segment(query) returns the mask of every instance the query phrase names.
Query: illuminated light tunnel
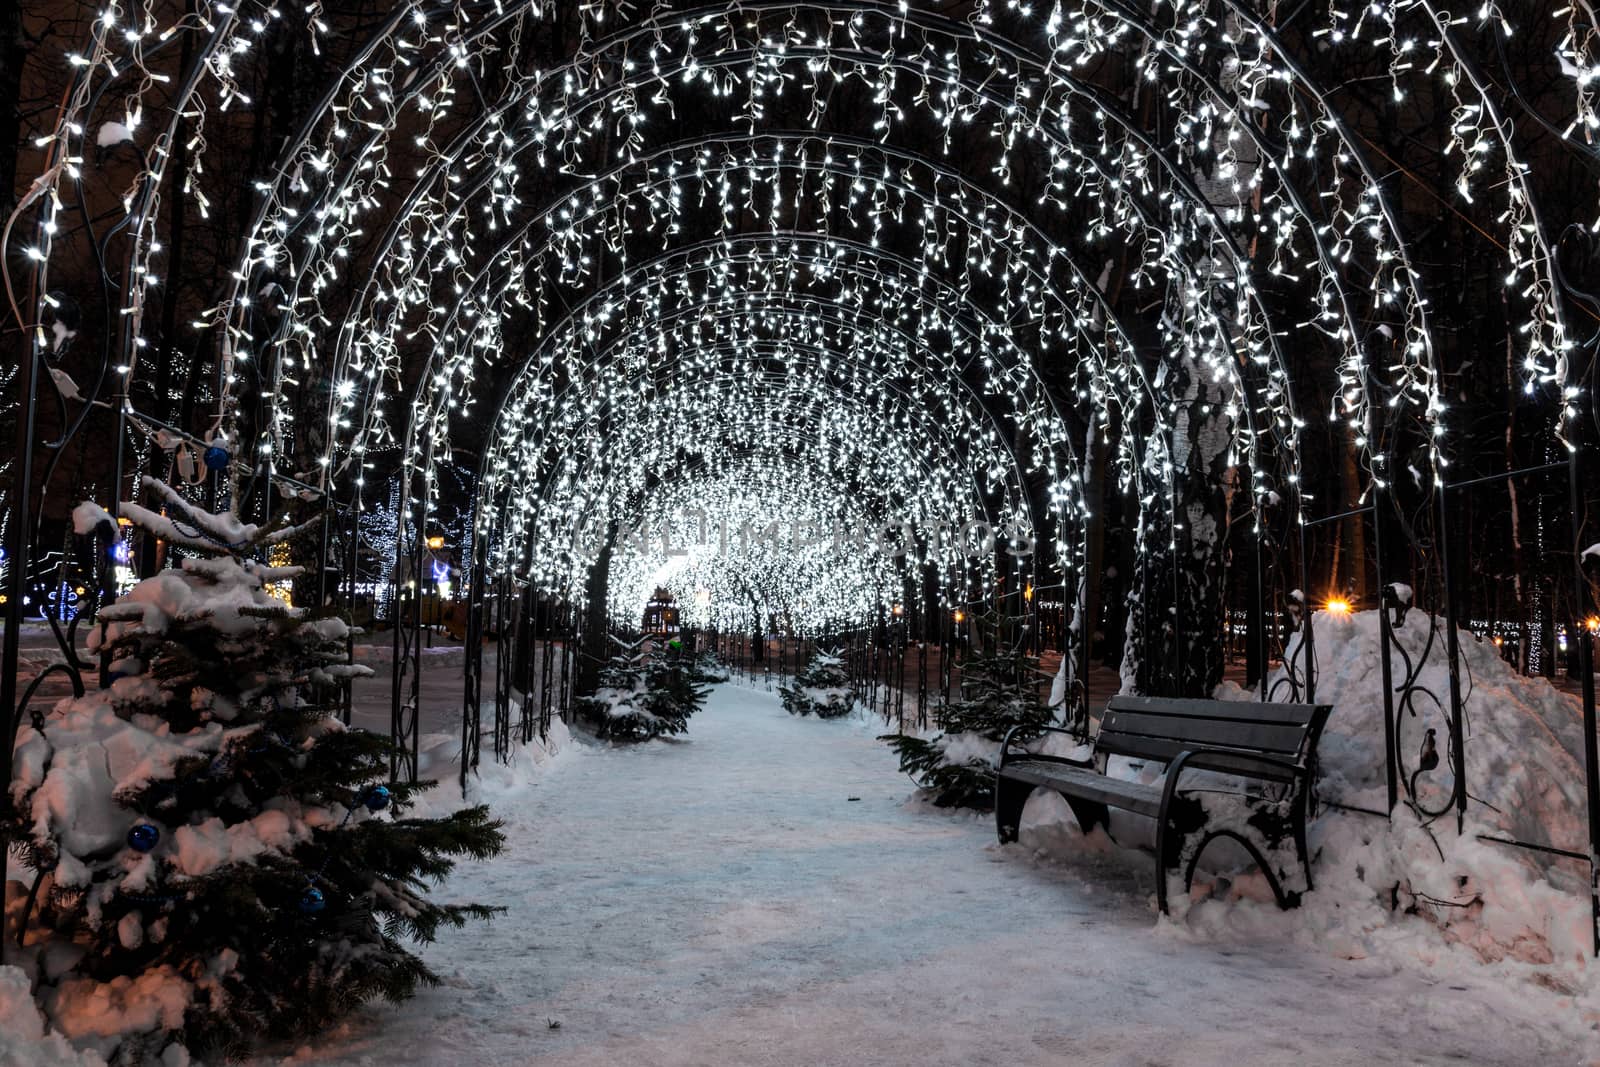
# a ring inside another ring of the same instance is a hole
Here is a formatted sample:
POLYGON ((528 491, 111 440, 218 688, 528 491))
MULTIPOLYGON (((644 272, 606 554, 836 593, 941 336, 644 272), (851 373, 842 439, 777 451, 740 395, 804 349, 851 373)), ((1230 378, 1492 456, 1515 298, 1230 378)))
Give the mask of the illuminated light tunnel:
MULTIPOLYGON (((1533 158, 1593 169, 1595 29, 1579 4, 1525 27, 1508 5, 1441 11, 1428 0, 1299 5, 1292 13, 1265 1, 398 5, 377 26, 339 23, 316 6, 199 3, 194 13, 107 6, 69 59, 54 125, 35 142, 40 176, 24 193, 7 231, 8 288, 15 314, 32 326, 27 389, 99 373, 81 418, 102 425, 116 447, 109 468, 87 479, 105 497, 129 497, 139 475, 183 470, 242 515, 265 519, 291 498, 330 506, 313 555, 318 602, 349 603, 367 594, 389 604, 397 661, 393 729, 415 773, 422 598, 410 591, 448 510, 455 523, 455 590, 467 604, 474 636, 518 603, 594 646, 609 625, 635 625, 644 599, 665 588, 695 627, 833 640, 905 616, 922 642, 945 640, 952 614, 996 611, 1063 656, 1066 687, 1083 704, 1091 658, 1117 662, 1126 686, 1146 693, 1208 694, 1221 679, 1225 654, 1244 648, 1264 697, 1290 630, 1308 628, 1314 608, 1350 585, 1372 606, 1412 592, 1444 619, 1453 666, 1456 627, 1477 618, 1450 537, 1470 520, 1463 493, 1514 470, 1569 474, 1576 519, 1586 450, 1595 303, 1573 279, 1593 204, 1579 210, 1533 158), (1396 159, 1381 137, 1386 108, 1425 99, 1433 122, 1431 186, 1396 159), (1502 91, 1507 42, 1533 36, 1557 75, 1538 102, 1502 91), (292 50, 317 77, 267 98, 244 68, 265 47, 292 50), (225 174, 237 179, 239 134, 262 107, 277 139, 257 138, 247 194, 218 207, 208 191, 225 174), (1474 256, 1493 275, 1494 323, 1480 330, 1481 309, 1442 279, 1474 256), (207 221, 227 233, 205 287, 180 257, 207 221), (1509 406, 1517 432, 1486 443, 1477 420, 1509 406), (1490 352, 1502 362, 1491 398, 1468 369, 1490 352), (201 369, 180 385, 166 376, 176 350, 201 369), (374 578, 356 560, 372 543, 391 566, 374 578), (1478 244, 1440 243, 1447 222, 1478 244), (113 196, 97 175, 124 166, 113 196)), ((1573 601, 1524 603, 1530 665, 1554 654, 1556 618, 1586 604, 1581 564, 1568 560, 1545 576, 1573 601)), ((9 558, 32 560, 41 488, 67 476, 53 463, 29 473, 9 558)), ((476 745, 482 665, 468 666, 463 735, 476 745)), ((1314 671, 1289 663, 1289 696, 1315 693, 1314 671)), ((1540 525, 1538 552, 1581 548, 1540 525)), ((14 567, 10 607, 20 613, 25 567, 14 567)), ((1466 694, 1447 701, 1457 745, 1466 694)), ((495 748, 509 735, 498 693, 495 748)))

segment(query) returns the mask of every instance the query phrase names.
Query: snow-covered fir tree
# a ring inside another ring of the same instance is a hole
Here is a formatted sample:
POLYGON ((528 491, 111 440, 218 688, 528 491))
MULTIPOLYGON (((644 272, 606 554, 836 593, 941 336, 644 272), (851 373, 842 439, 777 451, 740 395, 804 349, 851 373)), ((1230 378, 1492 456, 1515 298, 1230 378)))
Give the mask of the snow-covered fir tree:
POLYGON ((494 907, 431 902, 426 885, 447 875, 459 857, 491 857, 504 839, 484 807, 467 808, 441 820, 406 817, 420 784, 389 782, 390 742, 383 736, 344 726, 330 711, 337 688, 367 668, 345 664, 346 623, 288 606, 265 587, 293 579, 300 568, 268 566, 254 559, 296 533, 288 524, 261 529, 230 516, 192 511, 171 487, 146 478, 165 514, 125 502, 120 512, 183 557, 178 565, 146 579, 101 612, 90 650, 109 653, 113 683, 39 715, 17 733, 15 773, 0 824, 34 873, 26 903, 25 960, 37 977, 39 999, 56 1026, 81 1041, 129 1028, 95 1029, 94 1018, 120 1012, 136 1031, 99 1041, 112 1063, 183 1062, 177 1045, 209 1060, 240 1055, 256 1040, 316 1034, 369 998, 403 999, 436 977, 406 943, 431 941, 440 927, 490 917, 494 907))
POLYGON ((727 682, 730 677, 730 672, 713 651, 707 648, 694 656, 693 675, 695 681, 708 684, 719 684, 727 682))
MULTIPOLYGON (((987 642, 988 652, 978 651, 961 664, 961 698, 935 707, 932 717, 940 732, 929 738, 894 733, 882 736, 899 756, 901 769, 929 794, 935 805, 992 809, 994 802, 994 775, 1000 742, 1012 727, 1020 727, 1016 741, 1034 740, 1053 719, 1052 709, 1037 696, 1038 660, 1023 653, 1019 647, 1006 648, 997 640, 987 642)), ((986 629, 999 630, 992 621, 986 629)))
POLYGON ((803 716, 814 714, 821 718, 836 718, 848 714, 855 705, 843 659, 836 654, 817 651, 796 676, 794 687, 779 686, 780 696, 784 707, 791 713, 803 716))
POLYGON ((615 637, 619 652, 601 669, 597 691, 578 701, 579 710, 591 721, 598 737, 620 741, 644 741, 658 736, 679 734, 686 731, 689 717, 702 705, 709 690, 697 678, 697 662, 680 648, 663 646, 656 635, 645 635, 629 643, 615 637))

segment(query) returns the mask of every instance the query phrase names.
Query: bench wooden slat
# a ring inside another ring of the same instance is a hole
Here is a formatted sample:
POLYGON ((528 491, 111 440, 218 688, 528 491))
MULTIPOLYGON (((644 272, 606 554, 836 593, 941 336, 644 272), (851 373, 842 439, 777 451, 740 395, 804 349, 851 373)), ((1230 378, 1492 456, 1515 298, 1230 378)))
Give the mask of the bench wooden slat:
POLYGON ((1007 778, 1067 793, 1114 807, 1132 811, 1154 817, 1160 810, 1161 787, 1106 777, 1090 769, 1075 768, 1058 763, 1022 759, 1009 762, 1002 773, 1007 778))
MULTIPOLYGON (((1275 782, 1291 781, 1295 776, 1292 772, 1252 758, 1251 752, 1241 750, 1235 755, 1220 753, 1197 756, 1187 763, 1190 768, 1244 776, 1275 782)), ((1194 742, 1144 739, 1136 752, 1128 751, 1112 753, 1139 759, 1161 762, 1169 762, 1183 752, 1197 747, 1194 742)))
POLYGON ((1107 700, 1107 711, 1121 711, 1209 720, 1265 723, 1307 727, 1316 720, 1319 705, 1266 703, 1255 701, 1225 701, 1190 698, 1160 698, 1140 696, 1116 695, 1107 700))
POLYGON ((1195 745, 1245 749, 1292 759, 1298 755, 1305 741, 1307 731, 1304 725, 1271 724, 1157 715, 1108 709, 1102 720, 1100 737, 1102 748, 1136 742, 1143 738, 1191 742, 1195 745))

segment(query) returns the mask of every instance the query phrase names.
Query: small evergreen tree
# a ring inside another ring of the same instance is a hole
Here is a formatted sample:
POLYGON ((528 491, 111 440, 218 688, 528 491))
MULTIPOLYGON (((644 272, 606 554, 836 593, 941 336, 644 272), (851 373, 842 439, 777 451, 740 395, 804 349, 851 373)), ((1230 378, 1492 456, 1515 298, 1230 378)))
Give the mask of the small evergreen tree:
POLYGON ((15 773, 0 827, 36 872, 25 941, 40 962, 42 1001, 68 1035, 85 1002, 138 992, 165 1007, 151 1028, 101 1044, 115 1063, 145 1063, 176 1042, 198 1054, 234 1057, 258 1039, 312 1035, 373 996, 401 1000, 437 977, 401 940, 431 941, 440 927, 488 917, 496 908, 430 902, 425 886, 447 875, 457 857, 488 858, 504 840, 483 806, 434 820, 404 816, 423 784, 389 782, 391 745, 386 737, 346 727, 327 710, 335 689, 368 669, 345 664, 345 623, 291 607, 269 589, 294 578, 302 568, 266 566, 251 557, 297 532, 283 523, 264 530, 224 515, 193 514, 172 488, 148 478, 167 515, 125 502, 121 513, 184 556, 179 566, 146 579, 102 612, 90 648, 109 655, 112 685, 65 703, 18 731, 15 773))
POLYGON ((689 717, 701 706, 709 690, 696 678, 696 661, 680 648, 660 647, 654 635, 644 635, 630 643, 614 638, 620 649, 600 672, 599 686, 593 695, 578 700, 579 710, 592 722, 598 737, 619 741, 638 742, 665 735, 675 735, 686 731, 689 717))
POLYGON ((844 661, 836 654, 817 651, 797 675, 793 687, 780 686, 779 691, 783 706, 791 713, 803 716, 813 714, 821 718, 837 718, 848 714, 855 706, 844 661))
POLYGON ((961 699, 937 707, 932 719, 941 732, 930 739, 901 734, 882 735, 899 757, 901 769, 931 795, 934 805, 992 809, 994 802, 994 774, 999 744, 1013 727, 1020 727, 1017 741, 1035 740, 1052 719, 1051 708, 1036 695, 1037 660, 1016 648, 1007 649, 991 640, 991 652, 975 654, 961 665, 961 699))
POLYGON ((711 649, 706 649, 695 655, 693 662, 692 675, 695 681, 708 684, 720 684, 729 681, 730 672, 711 649))

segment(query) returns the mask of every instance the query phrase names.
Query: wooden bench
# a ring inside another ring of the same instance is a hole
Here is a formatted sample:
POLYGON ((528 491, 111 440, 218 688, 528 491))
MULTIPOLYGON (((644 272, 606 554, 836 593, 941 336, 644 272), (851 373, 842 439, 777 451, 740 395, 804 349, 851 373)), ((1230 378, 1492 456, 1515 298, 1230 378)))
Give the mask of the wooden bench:
POLYGON ((996 776, 996 824, 1001 843, 1015 841, 1024 803, 1035 788, 1050 789, 1064 796, 1085 833, 1102 824, 1109 830, 1108 808, 1127 810, 1155 820, 1159 908, 1167 912, 1169 874, 1182 870, 1187 894, 1200 855, 1211 841, 1223 836, 1239 842, 1261 866, 1281 908, 1294 907, 1312 886, 1306 846, 1306 820, 1311 803, 1316 751, 1330 706, 1117 696, 1110 699, 1088 757, 1080 759, 1013 750, 1014 728, 1003 740, 996 776), (1106 764, 1111 755, 1166 764, 1165 780, 1147 784, 1105 776, 1106 764), (1214 772, 1195 782, 1191 771, 1214 772))

